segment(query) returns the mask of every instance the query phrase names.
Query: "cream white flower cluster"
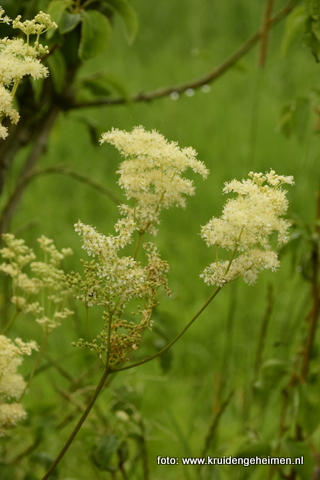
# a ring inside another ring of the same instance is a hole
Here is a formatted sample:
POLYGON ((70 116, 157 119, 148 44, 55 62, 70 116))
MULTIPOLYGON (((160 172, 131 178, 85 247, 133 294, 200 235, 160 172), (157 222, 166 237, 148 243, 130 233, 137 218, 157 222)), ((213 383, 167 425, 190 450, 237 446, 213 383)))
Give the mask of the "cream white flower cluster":
POLYGON ((17 373, 17 369, 22 361, 21 355, 31 355, 33 349, 37 351, 38 347, 34 341, 25 343, 20 339, 16 339, 14 343, 4 335, 0 335, 0 436, 4 435, 7 429, 15 426, 21 420, 26 417, 26 413, 20 402, 12 402, 11 399, 19 399, 24 391, 26 384, 21 375, 17 373))
POLYGON ((276 252, 272 250, 270 242, 272 234, 276 234, 279 245, 286 243, 288 239, 288 230, 291 224, 288 220, 281 218, 287 211, 288 203, 285 192, 280 186, 285 183, 294 185, 293 176, 279 176, 272 170, 266 174, 258 173, 249 173, 250 178, 241 182, 234 180, 225 184, 224 193, 236 193, 236 197, 228 200, 223 210, 221 218, 212 218, 201 230, 201 235, 208 246, 214 245, 232 251, 231 260, 217 260, 206 268, 201 276, 207 284, 214 284, 220 287, 238 277, 242 276, 246 283, 252 284, 256 281, 258 273, 262 270, 267 269, 274 271, 279 267, 279 260, 276 252))
POLYGON ((2 257, 8 261, 0 264, 0 270, 12 277, 13 293, 11 300, 16 306, 18 312, 31 313, 36 317, 36 321, 48 332, 60 325, 60 320, 74 313, 66 308, 65 305, 68 294, 64 280, 64 273, 60 266, 61 261, 67 256, 73 253, 69 248, 58 251, 52 240, 42 236, 37 240, 44 254, 44 261, 36 261, 36 256, 33 250, 27 246, 23 240, 15 238, 14 234, 3 234, 3 238, 7 246, 0 250, 2 257), (38 294, 41 294, 41 300, 37 300, 38 294))
MULTIPOLYGON (((51 21, 50 16, 41 12, 32 20, 27 20, 21 23, 21 15, 11 22, 13 27, 19 29, 26 35, 26 41, 20 38, 16 38, 10 39, 6 38, 0 39, 0 138, 6 138, 8 134, 7 128, 1 124, 4 117, 9 117, 12 123, 16 124, 19 119, 19 114, 13 106, 13 99, 20 81, 25 76, 30 75, 35 79, 45 78, 48 74, 48 70, 37 57, 48 52, 48 48, 39 43, 39 36, 51 28, 57 28, 57 25, 51 21), (32 46, 30 42, 30 35, 36 35, 36 39, 32 46)), ((4 16, 4 10, 0 6, 0 23, 5 23, 9 24, 11 20, 8 16, 4 16)))
POLYGON ((97 259, 90 262, 84 262, 84 280, 79 274, 73 273, 67 276, 67 281, 75 296, 88 307, 99 305, 104 308, 103 318, 104 322, 101 333, 89 343, 81 339, 77 342, 76 346, 85 346, 97 352, 100 356, 109 349, 109 364, 113 367, 127 360, 129 351, 136 348, 140 341, 143 329, 151 327, 151 317, 152 311, 156 304, 156 293, 161 284, 168 291, 166 275, 169 265, 161 259, 156 246, 150 242, 143 245, 147 260, 147 265, 143 265, 130 256, 121 256, 120 252, 124 246, 132 241, 132 233, 134 226, 130 221, 118 223, 119 235, 115 236, 105 236, 99 233, 92 227, 79 222, 75 226, 76 230, 83 239, 83 247, 89 255, 97 259), (123 318, 125 308, 131 300, 141 299, 144 307, 136 306, 136 314, 140 316, 140 322, 136 323, 123 318))
POLYGON ((191 147, 182 149, 174 142, 168 142, 162 135, 155 131, 149 132, 142 127, 136 127, 131 133, 115 129, 102 135, 101 143, 106 142, 110 143, 116 147, 125 159, 121 164, 118 172, 120 175, 119 184, 124 190, 127 199, 134 199, 135 203, 133 207, 126 205, 121 206, 122 214, 133 219, 139 231, 144 232, 156 233, 155 225, 159 223, 159 217, 162 208, 168 208, 172 206, 179 206, 184 207, 186 203, 184 195, 193 195, 195 190, 192 180, 182 177, 183 173, 189 168, 206 178, 209 172, 203 163, 195 158, 197 154, 191 147))
POLYGON ((136 259, 142 236, 147 232, 156 235, 156 226, 159 222, 161 210, 173 206, 186 206, 185 195, 194 195, 195 188, 192 181, 181 175, 189 168, 205 177, 209 172, 202 162, 196 159, 196 152, 191 148, 180 149, 176 143, 167 141, 162 135, 155 131, 149 132, 142 127, 137 127, 130 133, 116 129, 102 135, 101 143, 108 142, 115 146, 124 158, 118 171, 120 175, 119 184, 123 189, 128 200, 134 199, 134 206, 120 205, 121 218, 115 225, 116 235, 103 236, 92 227, 79 222, 74 226, 83 239, 83 247, 95 260, 84 263, 85 279, 74 273, 67 277, 69 285, 73 290, 76 297, 88 307, 95 305, 104 306, 104 325, 98 337, 89 341, 79 340, 78 345, 85 346, 97 352, 100 357, 106 351, 109 365, 116 366, 127 360, 131 350, 138 348, 143 329, 151 327, 151 319, 153 308, 157 305, 156 296, 157 291, 162 285, 169 294, 166 275, 169 265, 162 260, 155 244, 146 242, 142 245, 144 252, 144 264, 136 259), (122 255, 122 249, 132 242, 134 233, 139 233, 134 256, 122 255), (128 318, 124 310, 132 300, 135 306, 135 312, 130 315, 139 315, 140 321, 134 322, 128 318))

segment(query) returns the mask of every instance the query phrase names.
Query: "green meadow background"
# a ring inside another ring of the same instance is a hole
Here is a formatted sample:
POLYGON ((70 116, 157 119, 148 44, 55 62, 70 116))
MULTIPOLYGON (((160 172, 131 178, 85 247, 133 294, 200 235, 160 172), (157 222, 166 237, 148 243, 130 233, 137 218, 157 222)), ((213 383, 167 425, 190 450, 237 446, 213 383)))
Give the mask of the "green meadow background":
MULTIPOLYGON (((199 235, 200 229, 212 216, 219 216, 226 198, 221 192, 225 181, 247 178, 248 171, 264 172, 274 168, 278 174, 295 176, 295 187, 288 186, 289 216, 293 222, 293 239, 281 254, 282 265, 278 273, 262 273, 255 286, 247 286, 241 279, 225 287, 209 307, 164 358, 117 375, 98 399, 98 409, 104 416, 98 435, 130 435, 128 441, 131 472, 128 478, 173 479, 267 479, 268 467, 203 467, 157 464, 157 456, 194 457, 202 454, 206 439, 210 437, 206 456, 240 455, 245 451, 270 454, 270 448, 278 433, 284 375, 280 367, 291 364, 298 352, 310 302, 310 287, 304 276, 303 260, 308 254, 308 243, 299 242, 297 225, 314 225, 320 165, 320 146, 316 111, 320 86, 319 66, 299 36, 284 53, 283 42, 285 24, 282 20, 270 33, 266 63, 264 69, 258 68, 259 44, 207 89, 195 91, 193 95, 180 94, 178 100, 168 97, 148 102, 79 110, 59 115, 40 166, 66 165, 109 189, 121 198, 122 193, 116 182, 120 156, 112 146, 98 144, 99 135, 113 127, 128 130, 139 124, 158 131, 181 147, 192 146, 211 171, 206 181, 194 175, 196 195, 189 198, 186 210, 172 209, 163 213, 157 241, 163 256, 170 263, 169 284, 173 295, 168 299, 162 293, 155 315, 154 333, 146 334, 144 344, 136 354, 137 360, 161 347, 178 333, 212 293, 198 276, 214 257, 214 249, 208 249, 199 235), (264 334, 260 373, 255 376, 255 366, 263 322, 267 315, 270 322, 264 334), (211 439, 210 428, 220 405, 228 401, 211 439), (142 448, 147 458, 148 478, 138 455, 142 448), (144 443, 136 442, 134 435, 141 427, 143 419, 144 443), (89 118, 92 125, 91 135, 86 127, 84 118, 89 118)), ((106 55, 90 61, 82 71, 83 76, 102 67, 118 77, 130 94, 149 91, 199 78, 219 64, 260 27, 265 2, 199 0, 146 2, 142 0, 132 0, 139 19, 139 31, 133 44, 129 46, 124 37, 121 19, 115 17, 114 32, 106 55)), ((117 207, 110 199, 85 184, 61 175, 46 175, 33 181, 27 189, 11 228, 32 244, 42 234, 54 239, 59 248, 71 246, 76 254, 65 261, 66 268, 81 271, 80 257, 87 259, 73 225, 79 219, 105 234, 113 233, 113 226, 118 217, 117 207)), ((72 429, 74 418, 65 418, 69 403, 58 393, 71 383, 45 360, 24 402, 32 425, 37 425, 42 436, 28 479, 39 478, 39 455, 54 457, 72 429), (66 422, 56 429, 57 422, 66 422)), ((87 374, 87 386, 94 385, 99 373, 86 374, 94 356, 72 347, 84 327, 84 310, 77 304, 75 320, 69 319, 49 337, 48 354, 76 379, 87 374)), ((90 461, 90 452, 98 437, 88 419, 59 468, 57 478, 65 480, 124 478, 120 475, 98 470, 90 461)), ((41 341, 41 332, 20 318, 14 333, 41 341)), ((302 449, 297 455, 305 454, 310 464, 300 478, 312 478, 313 459, 302 449)), ((26 358, 24 368, 26 373, 31 364, 26 358)), ((279 0, 274 7, 278 9, 285 3, 279 0)), ((23 151, 14 168, 22 163, 23 151)))

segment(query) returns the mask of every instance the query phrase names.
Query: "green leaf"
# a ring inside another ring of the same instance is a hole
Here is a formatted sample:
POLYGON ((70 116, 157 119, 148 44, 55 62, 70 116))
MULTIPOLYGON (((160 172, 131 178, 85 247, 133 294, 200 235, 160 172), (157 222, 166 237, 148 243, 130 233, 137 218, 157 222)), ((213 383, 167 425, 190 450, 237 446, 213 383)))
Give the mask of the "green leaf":
POLYGON ((271 454, 271 448, 270 444, 264 443, 252 443, 241 448, 241 450, 234 455, 237 457, 246 458, 250 458, 258 456, 261 457, 266 457, 271 454))
MULTIPOLYGON (((40 451, 31 455, 31 461, 35 463, 41 465, 45 471, 51 466, 54 459, 48 452, 44 451, 40 451)), ((52 479, 57 479, 59 474, 59 470, 56 470, 52 472, 52 479)))
POLYGON ((61 34, 65 34, 71 31, 79 24, 81 20, 81 16, 80 13, 75 13, 75 14, 67 12, 63 12, 60 23, 59 28, 59 30, 61 34))
POLYGON ((313 476, 315 461, 314 457, 311 454, 310 449, 306 443, 300 442, 295 441, 288 439, 283 444, 284 451, 291 456, 293 461, 296 459, 302 460, 303 464, 296 464, 292 466, 293 470, 297 473, 302 480, 309 480, 313 478, 313 476))
POLYGON ((53 54, 48 57, 47 61, 49 66, 50 74, 52 78, 55 89, 57 93, 61 93, 62 90, 65 84, 66 71, 66 67, 65 60, 60 50, 56 49, 53 54))
POLYGON ((137 33, 138 29, 138 18, 136 12, 128 2, 127 0, 107 0, 106 3, 112 7, 122 18, 125 27, 125 31, 128 42, 130 44, 132 43, 137 33))
MULTIPOLYGON (((71 5, 72 1, 70 0, 55 0, 51 2, 50 2, 47 13, 50 14, 51 20, 57 23, 59 31, 60 31, 60 25, 62 17, 66 9, 71 5)), ((53 35, 55 31, 54 29, 50 29, 47 33, 46 35, 47 39, 51 38, 53 35)))
POLYGON ((130 417, 136 409, 139 410, 141 402, 140 396, 134 389, 130 389, 125 386, 120 386, 114 390, 114 396, 111 409, 114 413, 119 410, 124 410, 130 417))
MULTIPOLYGON (((173 355, 171 349, 168 349, 162 354, 158 357, 160 364, 161 369, 164 374, 166 373, 171 369, 172 365, 172 361, 173 355)), ((158 338, 154 340, 154 345, 159 352, 161 350, 169 343, 166 341, 162 338, 158 338)))
POLYGON ((299 401, 298 420, 301 425, 309 435, 319 426, 320 422, 319 416, 320 408, 320 401, 318 395, 311 391, 311 389, 306 385, 299 385, 299 401))
POLYGON ((297 136, 299 141, 302 141, 307 131, 308 126, 308 122, 310 114, 310 100, 306 97, 298 97, 297 99, 287 104, 283 107, 277 129, 279 131, 288 137, 293 134, 297 136))
POLYGON ((318 21, 313 21, 311 25, 312 25, 312 31, 317 40, 320 41, 320 22, 318 21))
POLYGON ((281 51, 284 56, 293 43, 296 38, 300 36, 301 37, 304 31, 307 18, 307 14, 304 6, 301 6, 294 9, 288 17, 286 21, 285 26, 284 34, 282 40, 281 51))
POLYGON ((305 0, 306 9, 309 15, 313 18, 317 20, 320 18, 320 0, 305 0))
POLYGON ((98 11, 94 10, 83 11, 83 9, 81 13, 82 17, 82 22, 81 37, 79 49, 79 56, 83 61, 104 54, 108 45, 111 33, 111 27, 108 18, 98 11))
POLYGON ((38 102, 40 99, 43 89, 44 84, 44 80, 45 79, 41 78, 34 81, 32 81, 31 84, 34 96, 35 101, 38 102))
POLYGON ((101 438, 98 442, 92 449, 90 457, 93 463, 101 470, 106 471, 106 470, 111 471, 115 471, 111 464, 111 461, 114 454, 119 448, 121 445, 122 441, 119 436, 115 435, 106 435, 101 438))
POLYGON ((91 92, 95 97, 102 97, 109 96, 114 89, 122 97, 129 101, 130 98, 129 93, 124 83, 115 75, 102 70, 93 74, 79 79, 79 84, 91 92))
POLYGON ((311 17, 306 21, 306 30, 303 37, 303 41, 306 46, 310 49, 316 60, 316 62, 319 62, 320 52, 320 43, 316 35, 315 34, 314 29, 318 30, 317 29, 314 20, 313 21, 311 17))

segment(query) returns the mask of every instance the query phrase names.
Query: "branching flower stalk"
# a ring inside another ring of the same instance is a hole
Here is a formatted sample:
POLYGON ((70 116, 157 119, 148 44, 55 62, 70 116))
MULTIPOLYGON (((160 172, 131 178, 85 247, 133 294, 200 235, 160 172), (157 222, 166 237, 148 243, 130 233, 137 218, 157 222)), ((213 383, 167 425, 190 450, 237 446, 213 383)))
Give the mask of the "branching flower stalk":
POLYGON ((151 361, 161 355, 175 344, 208 306, 226 284, 242 276, 247 283, 254 283, 260 270, 269 268, 274 271, 279 265, 276 252, 271 249, 270 237, 277 231, 279 244, 286 243, 290 222, 279 217, 285 214, 287 207, 286 193, 280 186, 285 183, 293 184, 293 177, 277 176, 273 170, 265 175, 250 173, 250 179, 239 182, 234 180, 226 185, 224 191, 237 193, 237 198, 228 200, 221 219, 212 218, 202 229, 201 234, 207 244, 225 248, 231 251, 230 260, 218 260, 206 268, 201 276, 210 285, 215 284, 216 288, 205 303, 174 339, 158 352, 137 362, 126 365, 132 351, 138 348, 144 329, 152 327, 152 315, 157 291, 162 285, 169 294, 166 276, 168 264, 160 258, 156 245, 150 242, 142 245, 145 255, 144 264, 136 260, 143 235, 147 233, 156 236, 156 227, 160 222, 159 216, 162 208, 168 208, 173 205, 185 206, 184 194, 194 194, 194 187, 191 181, 182 177, 181 173, 189 167, 205 177, 208 172, 204 165, 195 158, 196 154, 193 149, 180 149, 176 144, 167 142, 158 132, 147 132, 141 127, 137 127, 130 133, 114 130, 102 136, 102 141, 113 143, 125 158, 118 171, 120 175, 119 184, 124 189, 127 200, 134 199, 134 208, 127 204, 120 205, 121 218, 115 225, 116 235, 103 236, 92 227, 78 221, 75 228, 82 238, 84 250, 94 259, 90 262, 84 262, 84 277, 74 272, 66 276, 66 280, 76 299, 82 301, 87 311, 96 305, 104 307, 102 330, 94 340, 79 339, 75 346, 86 347, 95 352, 105 365, 102 377, 87 407, 60 453, 42 480, 46 480, 61 460, 81 427, 110 374, 133 368, 151 361), (133 257, 121 255, 122 249, 132 243, 135 231, 138 235, 133 257), (140 323, 128 320, 127 307, 133 302, 137 310, 130 315, 141 316, 140 323), (135 304, 138 299, 143 300, 144 307, 135 304))

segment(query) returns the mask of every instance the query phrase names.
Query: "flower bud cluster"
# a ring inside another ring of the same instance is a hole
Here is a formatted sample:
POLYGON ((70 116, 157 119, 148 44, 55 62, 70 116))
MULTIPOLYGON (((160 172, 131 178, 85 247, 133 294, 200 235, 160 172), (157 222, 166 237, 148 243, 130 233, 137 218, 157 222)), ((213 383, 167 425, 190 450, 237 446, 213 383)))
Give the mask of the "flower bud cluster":
POLYGON ((236 197, 228 200, 223 210, 221 218, 212 218, 201 230, 201 235, 208 246, 214 245, 232 251, 232 256, 230 261, 217 259, 207 267, 201 275, 206 283, 221 286, 241 276, 247 284, 254 284, 258 274, 261 270, 268 269, 275 271, 279 266, 278 254, 271 248, 271 237, 275 234, 279 245, 286 243, 288 239, 288 231, 291 223, 282 217, 287 211, 288 203, 285 192, 280 186, 285 183, 294 185, 293 176, 279 176, 272 170, 266 174, 249 172, 250 178, 241 182, 234 180, 225 184, 223 193, 236 193, 236 197))
POLYGON ((159 287, 163 285, 169 294, 166 275, 169 265, 161 259, 156 246, 150 242, 143 245, 148 262, 145 266, 130 256, 121 255, 121 250, 132 241, 132 231, 129 235, 127 222, 118 222, 119 235, 113 235, 105 236, 97 232, 93 227, 86 225, 79 221, 75 226, 76 230, 82 238, 84 248, 88 254, 96 259, 89 262, 84 262, 84 278, 74 272, 66 276, 67 282, 75 297, 89 307, 96 305, 104 307, 103 318, 104 322, 101 332, 96 338, 89 342, 80 339, 75 346, 85 346, 96 352, 100 356, 109 349, 108 356, 109 364, 113 366, 118 365, 127 359, 129 350, 136 348, 141 338, 141 332, 146 328, 150 328, 152 311, 156 304, 156 293, 159 287), (123 318, 124 310, 129 303, 140 298, 144 307, 137 306, 135 314, 141 315, 140 323, 134 323, 123 318), (119 227, 123 225, 123 230, 119 227))

